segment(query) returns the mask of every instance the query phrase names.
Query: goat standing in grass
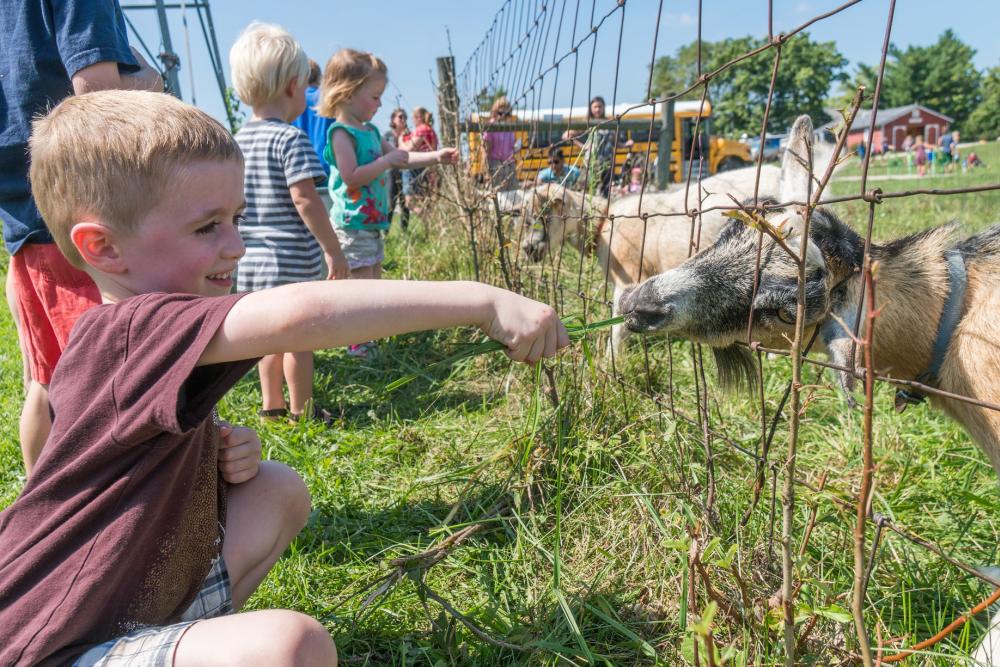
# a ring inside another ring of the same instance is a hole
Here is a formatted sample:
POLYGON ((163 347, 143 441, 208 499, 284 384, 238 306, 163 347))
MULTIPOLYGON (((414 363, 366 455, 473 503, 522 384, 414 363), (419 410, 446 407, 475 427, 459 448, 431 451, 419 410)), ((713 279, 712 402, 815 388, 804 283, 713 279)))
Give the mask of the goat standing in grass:
MULTIPOLYGON (((699 198, 698 183, 694 181, 686 197, 684 189, 667 192, 649 192, 639 196, 624 197, 608 204, 607 200, 551 184, 540 185, 528 191, 522 247, 529 259, 540 261, 550 249, 559 248, 567 240, 583 253, 591 242, 599 259, 603 275, 607 275, 613 286, 615 304, 625 289, 641 280, 680 265, 698 249, 712 244, 727 223, 722 210, 707 211, 701 215, 699 233, 692 237, 691 219, 683 214, 690 209, 707 209, 717 206, 732 207, 730 193, 740 199, 753 196, 757 168, 751 167, 722 173, 701 181, 702 192, 699 198), (643 213, 650 215, 645 223, 641 217, 643 213)), ((762 197, 772 197, 777 193, 780 173, 779 168, 768 165, 761 168, 759 191, 762 197)), ((612 329, 611 346, 617 356, 626 334, 625 327, 618 325, 612 329)))
MULTIPOLYGON (((878 263, 877 316, 872 343, 877 372, 903 380, 918 380, 952 393, 1000 405, 1000 224, 963 240, 953 223, 870 248, 872 261, 878 263)), ((618 310, 626 315, 626 325, 632 332, 661 333, 712 345, 721 369, 734 379, 733 368, 740 369, 752 381, 753 360, 745 346, 748 320, 752 317, 752 338, 771 347, 787 347, 796 322, 798 268, 795 259, 771 237, 764 236, 757 293, 753 292, 759 232, 734 219, 723 229, 715 244, 676 268, 650 278, 621 297, 618 310)), ((864 239, 825 208, 812 211, 806 257, 805 313, 807 337, 818 327, 819 339, 835 364, 856 370, 840 372, 841 387, 850 392, 862 367, 862 349, 854 345, 845 327, 854 328, 863 287, 864 239)), ((930 401, 964 426, 1000 475, 1000 411, 932 394, 930 401)), ((805 202, 810 177, 802 161, 785 155, 779 197, 782 202, 805 202)), ((769 211, 768 222, 784 234, 783 242, 796 256, 801 255, 803 212, 790 209, 769 211)), ((1000 664, 1000 629, 997 616, 974 657, 981 664, 1000 664)), ((806 158, 811 148, 811 125, 804 116, 794 127, 788 152, 806 158)))

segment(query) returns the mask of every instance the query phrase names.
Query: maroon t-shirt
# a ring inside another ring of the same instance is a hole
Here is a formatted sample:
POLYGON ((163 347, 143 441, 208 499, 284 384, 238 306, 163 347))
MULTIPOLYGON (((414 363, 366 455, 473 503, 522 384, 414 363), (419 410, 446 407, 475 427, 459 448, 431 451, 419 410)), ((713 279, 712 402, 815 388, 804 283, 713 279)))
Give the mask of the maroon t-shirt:
POLYGON ((88 647, 146 626, 174 623, 192 602, 221 547, 220 526, 225 520, 225 486, 218 474, 217 457, 220 434, 212 416, 215 403, 254 365, 255 360, 196 367, 198 359, 240 295, 215 298, 156 293, 90 309, 78 320, 49 387, 54 426, 33 474, 19 498, 0 515, 0 664, 68 664, 88 647))

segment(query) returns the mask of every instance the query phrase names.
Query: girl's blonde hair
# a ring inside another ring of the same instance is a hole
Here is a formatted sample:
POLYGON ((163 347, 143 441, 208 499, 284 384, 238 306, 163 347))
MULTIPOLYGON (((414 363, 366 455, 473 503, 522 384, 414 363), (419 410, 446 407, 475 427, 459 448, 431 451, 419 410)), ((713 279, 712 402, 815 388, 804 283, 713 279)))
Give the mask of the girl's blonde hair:
POLYGON ((241 100, 253 108, 278 98, 292 80, 305 84, 309 75, 309 60, 300 45, 291 34, 279 26, 258 22, 253 22, 245 28, 231 48, 230 55, 231 71, 234 89, 241 100))
POLYGON ((495 118, 503 114, 509 115, 512 111, 512 107, 506 96, 499 96, 494 102, 491 108, 491 116, 495 118))
POLYGON ((387 77, 387 68, 384 62, 372 53, 358 51, 353 49, 341 49, 330 57, 324 70, 320 94, 320 101, 317 107, 319 115, 327 117, 336 117, 337 109, 356 93, 358 89, 375 76, 387 77))
POLYGON ((433 125, 433 115, 427 108, 419 106, 414 108, 413 115, 415 122, 421 122, 429 125, 433 125))

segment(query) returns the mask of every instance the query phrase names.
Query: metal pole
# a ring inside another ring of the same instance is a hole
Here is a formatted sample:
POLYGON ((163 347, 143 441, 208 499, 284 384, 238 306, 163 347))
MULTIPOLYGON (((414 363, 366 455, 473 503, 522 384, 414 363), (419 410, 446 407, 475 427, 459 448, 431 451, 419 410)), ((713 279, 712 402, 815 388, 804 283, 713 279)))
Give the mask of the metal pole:
POLYGON ((164 52, 160 54, 160 58, 163 63, 168 91, 180 99, 182 99, 180 86, 177 71, 179 60, 173 49, 172 45, 164 0, 156 0, 156 6, 164 52))
POLYGON ((674 99, 662 103, 661 127, 659 135, 657 153, 657 168, 656 173, 658 190, 666 190, 670 181, 670 169, 674 136, 674 99))
MULTIPOLYGON (((222 62, 208 0, 203 0, 200 6, 204 8, 207 29, 203 25, 203 31, 212 56, 212 63, 219 90, 223 101, 230 127, 234 132, 236 123, 228 97, 228 89, 222 67, 222 62)), ((199 19, 201 14, 199 7, 199 19)))

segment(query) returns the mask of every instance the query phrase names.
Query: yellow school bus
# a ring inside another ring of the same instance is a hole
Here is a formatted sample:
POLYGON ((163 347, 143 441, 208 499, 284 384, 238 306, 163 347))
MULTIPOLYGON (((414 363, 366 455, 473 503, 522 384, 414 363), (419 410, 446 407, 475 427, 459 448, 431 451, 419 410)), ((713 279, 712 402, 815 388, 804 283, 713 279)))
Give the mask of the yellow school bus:
MULTIPOLYGON (((554 146, 561 147, 567 164, 576 166, 583 172, 585 168, 580 144, 586 139, 588 106, 534 110, 515 110, 510 122, 497 126, 497 130, 514 130, 517 140, 517 177, 522 182, 532 182, 539 171, 547 166, 549 149, 554 146), (567 129, 578 132, 577 141, 566 138, 567 129)), ((684 182, 690 169, 701 169, 703 175, 751 165, 749 146, 741 142, 711 135, 711 103, 696 101, 680 101, 673 104, 673 131, 669 181, 684 182), (693 141, 696 124, 699 128, 700 142, 693 141), (707 162, 698 157, 708 154, 707 162)), ((653 106, 622 103, 607 111, 609 118, 619 117, 615 170, 616 179, 621 177, 623 167, 646 164, 646 181, 655 182, 655 165, 663 115, 661 102, 653 106)), ((487 129, 488 114, 473 114, 466 126, 472 175, 485 175, 486 163, 480 131, 487 129)), ((600 127, 614 129, 613 121, 600 127)))

